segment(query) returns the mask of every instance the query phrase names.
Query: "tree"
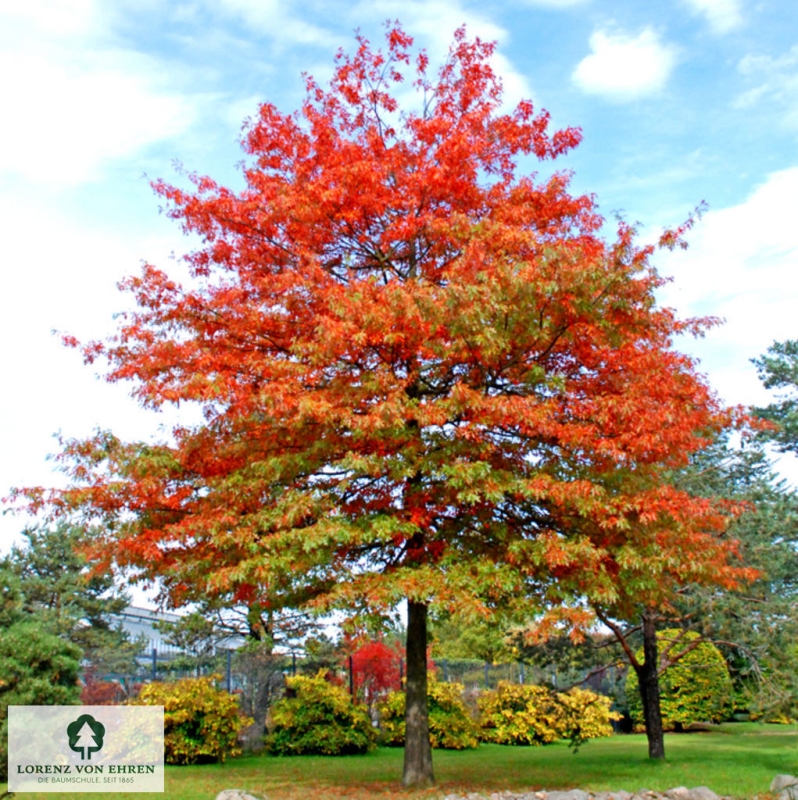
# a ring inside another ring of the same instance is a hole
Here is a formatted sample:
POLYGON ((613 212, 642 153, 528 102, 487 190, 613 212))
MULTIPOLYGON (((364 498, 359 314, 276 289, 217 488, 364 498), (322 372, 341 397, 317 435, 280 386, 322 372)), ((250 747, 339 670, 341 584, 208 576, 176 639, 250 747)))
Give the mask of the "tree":
MULTIPOLYGON (((704 644, 720 646, 729 661, 740 695, 747 695, 754 714, 788 715, 795 706, 794 668, 796 655, 793 644, 798 633, 795 605, 798 554, 796 550, 798 499, 775 474, 759 440, 748 430, 739 447, 733 447, 728 436, 719 436, 711 445, 693 454, 688 465, 668 477, 671 482, 694 497, 703 498, 732 513, 725 535, 735 540, 740 562, 748 570, 746 585, 726 586, 711 582, 687 582, 675 587, 665 607, 639 607, 637 623, 627 627, 616 622, 611 625, 637 678, 631 685, 639 687, 644 710, 647 701, 653 725, 645 717, 651 751, 664 753, 664 740, 660 732, 661 716, 650 695, 659 696, 659 680, 670 670, 704 644), (656 630, 663 623, 680 628, 681 634, 660 653, 656 630), (643 659, 634 642, 641 634, 651 656, 643 659)), ((611 609, 599 610, 609 625, 611 609)))
POLYGON ((736 448, 723 438, 693 457, 690 467, 679 477, 680 485, 693 493, 721 498, 740 507, 740 512, 730 525, 729 532, 738 541, 742 560, 757 571, 758 577, 741 591, 726 592, 710 587, 687 586, 676 598, 675 608, 682 625, 701 635, 704 640, 718 645, 726 656, 738 691, 756 715, 792 716, 798 704, 795 642, 798 637, 798 617, 795 600, 798 593, 798 494, 776 475, 764 447, 761 433, 754 438, 748 437, 736 448))
MULTIPOLYGON (((798 527, 795 523, 798 509, 798 495, 792 491, 787 498, 782 484, 779 502, 771 502, 768 508, 768 530, 775 534, 773 555, 768 564, 768 574, 772 579, 764 590, 764 595, 770 602, 767 606, 777 612, 770 616, 771 624, 765 628, 768 632, 768 656, 764 673, 767 677, 776 676, 777 680, 765 682, 769 689, 762 704, 764 710, 794 717, 798 709, 798 649, 795 645, 798 629, 795 598, 798 591, 796 580, 798 573, 798 527)), ((759 432, 760 440, 774 444, 782 452, 798 455, 798 339, 773 343, 765 356, 753 360, 765 388, 777 390, 777 401, 756 410, 757 416, 773 424, 772 428, 759 432)))
POLYGON ((477 659, 490 663, 513 660, 512 649, 509 642, 508 624, 493 620, 478 620, 460 624, 456 617, 451 617, 445 620, 436 620, 432 628, 432 656, 436 659, 477 659))
MULTIPOLYGON (((682 629, 671 629, 657 632, 657 641, 663 645, 659 648, 660 656, 662 719, 663 727, 668 730, 681 730, 696 722, 720 722, 727 718, 733 706, 731 681, 726 663, 718 648, 701 638, 696 632, 682 629), (677 659, 670 655, 674 651, 682 653, 677 659)), ((641 721, 642 706, 637 700, 637 671, 631 670, 627 677, 627 694, 630 715, 635 722, 641 721)), ((637 652, 637 660, 643 660, 643 652, 637 652)))
MULTIPOLYGON (((648 742, 648 754, 651 759, 665 759, 664 732, 664 724, 662 719, 660 685, 660 674, 685 654, 681 650, 668 653, 669 658, 665 658, 659 651, 656 630, 656 626, 659 615, 656 608, 644 602, 638 610, 640 624, 628 626, 619 623, 617 610, 600 607, 596 609, 597 616, 612 631, 626 656, 628 664, 637 677, 637 687, 639 691, 644 724, 648 742), (643 647, 635 653, 631 637, 637 633, 642 633, 643 647)), ((627 622, 633 615, 623 615, 627 622)))
POLYGON ((773 441, 782 452, 791 452, 798 455, 798 340, 787 340, 783 342, 774 342, 768 349, 768 354, 753 360, 765 388, 780 390, 777 401, 757 410, 758 416, 773 423, 776 427, 761 434, 765 440, 773 441))
MULTIPOLYGON (((307 99, 293 116, 264 103, 243 136, 245 188, 236 193, 206 177, 190 176, 191 190, 155 181, 170 216, 203 243, 185 258, 192 276, 184 286, 151 264, 122 284, 139 307, 125 317, 115 338, 82 346, 86 361, 106 360, 109 381, 134 381, 133 395, 147 408, 190 402, 203 408, 202 424, 177 428, 165 443, 126 443, 104 430, 86 440, 64 440, 59 458, 72 482, 66 490, 23 490, 30 510, 77 513, 102 521, 108 536, 96 555, 158 578, 169 601, 177 606, 194 595, 232 593, 236 601, 271 608, 299 607, 387 613, 401 601, 407 602, 406 786, 433 782, 427 706, 427 620, 430 607, 478 618, 516 597, 533 607, 562 602, 580 591, 601 598, 613 595, 620 561, 658 564, 654 574, 732 581, 728 547, 714 536, 724 523, 714 508, 660 484, 662 468, 680 464, 729 419, 696 373, 692 361, 670 347, 674 335, 701 331, 709 322, 681 320, 655 302, 654 291, 662 283, 650 261, 657 247, 638 247, 633 229, 622 221, 606 241, 593 197, 569 195, 567 173, 517 176, 519 158, 554 159, 577 145, 582 134, 571 128, 549 133, 549 116, 525 101, 508 113, 501 112, 501 85, 488 63, 495 47, 457 32, 448 58, 433 80, 424 52, 413 55, 411 38, 397 26, 387 28, 387 51, 378 53, 361 37, 354 55, 340 53, 329 90, 307 77, 307 99), (419 107, 401 109, 395 97, 410 72, 419 107)), ((642 574, 633 590, 660 600, 660 581, 642 574)), ((663 248, 679 244, 689 223, 661 237, 663 248)))
POLYGON ((13 705, 42 705, 73 704, 79 702, 80 690, 77 679, 81 653, 78 647, 46 629, 45 625, 26 614, 22 607, 22 596, 16 576, 0 565, 0 583, 3 604, 0 608, 0 781, 7 778, 7 754, 8 706, 13 705))
MULTIPOLYGON (((642 696, 639 702, 628 696, 628 704, 650 709, 645 720, 651 757, 664 757, 664 740, 659 697, 661 680, 670 683, 669 672, 705 644, 718 646, 727 658, 739 699, 745 698, 753 714, 783 718, 793 716, 798 695, 795 684, 798 628, 795 606, 798 554, 795 541, 798 534, 798 497, 775 473, 758 436, 748 431, 739 446, 732 446, 729 435, 720 436, 707 447, 693 454, 688 465, 669 476, 669 481, 692 496, 703 498, 732 513, 724 535, 735 540, 740 562, 747 568, 747 581, 731 589, 715 582, 673 582, 667 604, 657 607, 641 603, 622 614, 618 605, 598 605, 597 615, 613 629, 616 640, 622 647, 622 656, 599 641, 604 657, 593 647, 575 647, 567 638, 551 639, 526 650, 525 657, 534 664, 561 663, 566 669, 573 664, 580 674, 625 660, 635 676, 629 685, 642 696), (663 652, 657 628, 663 625, 679 626, 679 635, 668 642, 663 652), (652 656, 644 658, 644 639, 652 656), (565 652, 559 655, 551 649, 556 645, 565 652)), ((617 582, 620 587, 628 586, 634 577, 628 574, 617 582)))
POLYGON ((401 652, 380 640, 365 642, 352 653, 351 664, 355 692, 366 704, 371 712, 375 707, 377 702, 390 691, 399 689, 401 682, 401 652))
MULTIPOLYGON (((649 525, 641 527, 640 522, 652 509, 640 509, 624 518, 628 526, 625 537, 604 537, 601 531, 590 531, 596 521, 581 519, 571 523, 592 541, 604 541, 604 557, 611 566, 608 571, 615 580, 611 588, 595 584, 607 578, 604 571, 572 572, 559 576, 559 584, 571 591, 570 601, 589 605, 595 615, 615 636, 632 670, 636 673, 648 742, 649 758, 664 759, 665 752, 659 681, 661 673, 689 653, 697 644, 690 641, 682 647, 671 647, 666 655, 658 653, 657 624, 680 619, 677 601, 687 589, 706 588, 710 591, 729 591, 755 579, 759 573, 741 560, 739 542, 728 534, 728 528, 741 506, 722 498, 700 496, 677 487, 678 470, 660 472, 656 493, 659 498, 681 498, 682 508, 669 505, 667 513, 650 521, 649 525), (634 643, 635 636, 642 637, 642 660, 634 643)), ((611 480, 638 480, 638 476, 613 476, 611 480)))
MULTIPOLYGON (((630 554, 625 544, 617 555, 617 590, 614 596, 602 598, 594 595, 592 605, 597 617, 615 636, 637 681, 648 744, 649 758, 665 759, 664 728, 661 706, 660 677, 663 672, 679 662, 701 643, 701 638, 672 641, 664 652, 660 652, 656 628, 663 622, 686 621, 679 602, 686 590, 729 591, 755 579, 759 573, 741 560, 738 540, 724 536, 728 527, 725 522, 713 535, 705 532, 703 550, 697 538, 684 539, 686 549, 681 554, 662 546, 657 536, 652 538, 651 547, 641 547, 637 554, 630 554), (637 649, 634 644, 636 637, 642 637, 642 648, 637 649)), ((707 502, 705 522, 713 518, 712 506, 716 506, 719 513, 728 507, 712 498, 703 498, 687 494, 692 502, 707 502)))
POLYGON ((34 620, 46 630, 75 644, 81 651, 81 658, 93 667, 95 672, 128 672, 135 657, 141 650, 140 644, 133 642, 114 619, 129 603, 127 596, 116 588, 111 572, 92 573, 84 550, 93 534, 78 526, 62 523, 52 527, 29 528, 23 531, 24 544, 12 547, 11 551, 0 563, 0 569, 13 578, 19 592, 19 612, 26 619, 34 620))

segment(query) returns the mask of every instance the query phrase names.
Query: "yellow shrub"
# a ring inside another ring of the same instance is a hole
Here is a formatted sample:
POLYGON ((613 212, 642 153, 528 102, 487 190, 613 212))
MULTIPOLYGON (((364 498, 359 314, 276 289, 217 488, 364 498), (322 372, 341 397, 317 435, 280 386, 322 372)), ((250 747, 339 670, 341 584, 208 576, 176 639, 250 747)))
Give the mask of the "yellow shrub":
POLYGON ((496 690, 483 693, 478 700, 481 716, 482 726, 481 739, 485 741, 501 744, 530 745, 540 745, 555 741, 563 736, 563 729, 559 707, 554 698, 553 693, 544 687, 500 682, 496 690))
POLYGON ((254 721, 240 713, 238 696, 216 688, 215 683, 221 676, 216 675, 196 678, 187 678, 169 683, 158 682, 145 685, 133 704, 164 706, 164 727, 165 759, 167 763, 180 765, 217 762, 223 762, 227 756, 239 756, 238 735, 239 731, 254 721))
MULTIPOLYGON (((463 684, 438 682, 432 678, 428 682, 428 702, 430 741, 433 748, 461 750, 475 748, 479 745, 478 727, 469 713, 462 696, 463 684)), ((397 691, 390 694, 379 706, 383 743, 389 746, 403 746, 405 739, 405 692, 397 691)))
POLYGON ((482 716, 482 740, 500 744, 541 745, 568 737, 575 746, 588 739, 609 736, 612 732, 611 719, 620 719, 620 715, 610 711, 611 699, 589 691, 575 688, 566 693, 558 693, 541 686, 521 685, 501 681, 496 690, 482 694, 479 700, 479 705, 482 716))
POLYGON ((270 752, 277 755, 340 755, 364 753, 373 749, 376 743, 376 735, 366 708, 354 704, 349 694, 343 687, 332 685, 326 681, 323 669, 315 676, 298 675, 287 679, 287 687, 293 691, 294 696, 281 699, 272 706, 269 716, 269 734, 265 742, 270 752))
POLYGON ((566 693, 557 693, 556 699, 559 706, 564 738, 569 738, 572 744, 577 746, 582 742, 589 739, 607 737, 611 735, 613 731, 611 721, 621 719, 622 715, 610 710, 612 700, 608 697, 597 694, 591 691, 577 688, 573 688, 566 693))

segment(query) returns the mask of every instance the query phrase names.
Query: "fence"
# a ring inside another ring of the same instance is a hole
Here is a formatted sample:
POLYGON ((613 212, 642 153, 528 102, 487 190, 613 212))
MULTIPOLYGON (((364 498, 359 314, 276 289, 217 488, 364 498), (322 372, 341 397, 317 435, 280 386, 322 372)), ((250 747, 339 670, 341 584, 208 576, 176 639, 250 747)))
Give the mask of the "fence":
MULTIPOLYGON (((222 675, 221 684, 227 691, 253 695, 261 694, 260 684, 267 684, 270 700, 282 686, 287 675, 314 674, 323 668, 334 681, 346 686, 355 697, 362 696, 362 688, 372 677, 368 668, 350 658, 313 658, 300 653, 272 653, 218 648, 215 652, 202 656, 190 655, 171 647, 153 648, 136 659, 136 668, 123 674, 109 673, 98 677, 118 684, 124 698, 133 695, 142 684, 154 681, 169 681, 185 677, 213 674, 222 675)), ((430 670, 438 681, 462 684, 469 691, 493 689, 502 681, 523 684, 546 684, 560 690, 579 685, 607 695, 615 695, 624 676, 622 671, 613 666, 589 670, 564 670, 553 665, 543 668, 521 662, 493 664, 476 659, 442 659, 430 660, 430 670)), ((393 676, 380 682, 387 688, 398 689, 403 685, 405 676, 404 660, 397 657, 393 676)))

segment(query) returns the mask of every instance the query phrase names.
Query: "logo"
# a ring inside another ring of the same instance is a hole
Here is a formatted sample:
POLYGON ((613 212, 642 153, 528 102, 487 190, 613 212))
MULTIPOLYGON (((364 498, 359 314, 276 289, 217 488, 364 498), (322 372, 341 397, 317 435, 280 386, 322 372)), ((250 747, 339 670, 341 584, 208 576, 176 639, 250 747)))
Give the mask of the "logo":
POLYGON ((81 760, 91 760, 91 754, 102 749, 105 732, 105 726, 89 714, 83 714, 67 726, 67 734, 69 738, 69 746, 73 751, 81 753, 81 760))
POLYGON ((52 792, 164 792, 164 707, 102 706, 38 706, 8 705, 8 790, 12 792, 52 792))

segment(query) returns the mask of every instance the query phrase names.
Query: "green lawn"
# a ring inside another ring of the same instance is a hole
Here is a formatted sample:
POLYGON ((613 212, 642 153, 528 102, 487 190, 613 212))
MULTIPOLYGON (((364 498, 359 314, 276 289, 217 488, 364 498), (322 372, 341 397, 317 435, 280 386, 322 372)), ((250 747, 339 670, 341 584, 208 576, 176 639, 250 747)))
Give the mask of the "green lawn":
MULTIPOLYGON (((574 755, 564 742, 536 748, 483 745, 475 751, 454 752, 436 751, 434 757, 437 787, 419 793, 401 790, 402 750, 382 748, 369 755, 342 757, 286 757, 252 756, 232 760, 223 765, 195 767, 167 767, 165 797, 176 800, 211 800, 223 788, 242 788, 268 795, 269 800, 362 798, 372 800, 387 794, 403 797, 434 797, 450 791, 474 791, 487 792, 499 789, 581 788, 589 790, 664 790, 678 785, 693 786, 706 785, 721 794, 747 798, 766 792, 774 775, 781 773, 798 774, 798 727, 740 723, 723 725, 709 732, 666 735, 667 762, 654 764, 648 760, 644 735, 619 736, 590 742, 574 755)), ((70 800, 74 794, 26 793, 17 796, 45 800, 70 800)), ((93 798, 115 800, 141 798, 138 794, 96 793, 93 798)))

